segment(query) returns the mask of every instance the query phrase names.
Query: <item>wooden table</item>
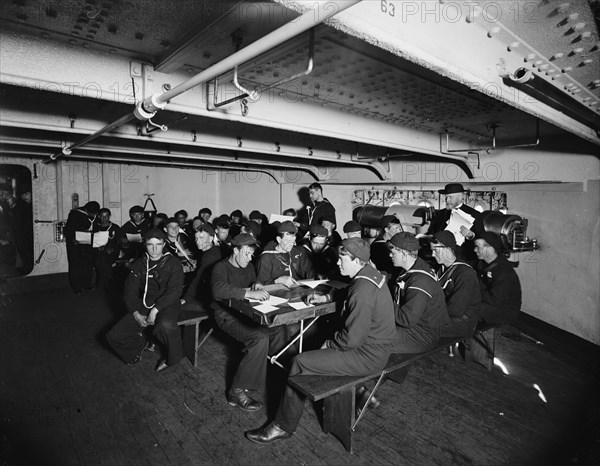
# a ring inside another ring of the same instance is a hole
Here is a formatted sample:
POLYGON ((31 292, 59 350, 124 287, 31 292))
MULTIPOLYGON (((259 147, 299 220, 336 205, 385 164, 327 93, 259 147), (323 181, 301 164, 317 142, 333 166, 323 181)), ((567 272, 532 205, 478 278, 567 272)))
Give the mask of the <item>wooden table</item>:
MULTIPOLYGON (((299 286, 289 289, 282 285, 269 285, 265 287, 270 295, 288 299, 288 301, 277 306, 277 309, 269 312, 262 312, 253 308, 259 303, 233 299, 229 299, 229 307, 243 314, 262 326, 271 327, 300 323, 300 332, 278 353, 268 357, 271 363, 284 367, 276 360, 287 350, 299 340, 299 350, 301 354, 303 347, 303 334, 323 315, 334 313, 339 305, 335 302, 313 305, 306 308, 297 310, 290 306, 288 302, 299 302, 313 294, 321 295, 328 294, 333 288, 325 283, 318 285, 315 289, 305 286, 299 286), (312 319, 308 324, 304 326, 305 319, 312 319)), ((336 288, 340 286, 336 284, 336 288)))

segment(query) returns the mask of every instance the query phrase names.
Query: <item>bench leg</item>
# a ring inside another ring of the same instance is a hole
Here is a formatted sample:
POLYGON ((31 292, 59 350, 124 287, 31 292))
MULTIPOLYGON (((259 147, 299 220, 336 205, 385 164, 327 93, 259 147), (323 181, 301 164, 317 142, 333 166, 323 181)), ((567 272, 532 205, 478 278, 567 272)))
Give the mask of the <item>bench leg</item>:
POLYGON ((342 443, 348 452, 352 453, 352 427, 354 422, 355 412, 355 385, 324 399, 324 420, 323 431, 326 433, 331 433, 337 437, 342 443))
POLYGON ((494 328, 481 332, 475 333, 471 339, 465 343, 465 361, 469 362, 474 361, 480 363, 489 371, 493 370, 495 354, 496 330, 495 326, 494 328))
POLYGON ((387 373, 383 371, 377 381, 376 385, 370 393, 358 417, 352 426, 352 431, 354 432, 358 423, 362 418, 366 412, 369 406, 372 399, 373 399, 376 392, 379 387, 384 381, 387 373))
POLYGON ((197 354, 196 349, 198 340, 199 332, 199 322, 191 325, 183 325, 183 337, 182 339, 184 355, 188 358, 194 367, 197 367, 197 354))

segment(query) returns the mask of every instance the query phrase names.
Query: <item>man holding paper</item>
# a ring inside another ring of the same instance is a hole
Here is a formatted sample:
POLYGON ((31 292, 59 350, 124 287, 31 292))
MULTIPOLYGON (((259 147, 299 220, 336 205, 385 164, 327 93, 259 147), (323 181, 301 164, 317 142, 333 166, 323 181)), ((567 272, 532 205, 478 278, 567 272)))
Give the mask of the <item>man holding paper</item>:
POLYGON ((445 196, 446 208, 435 213, 426 235, 431 235, 444 230, 450 231, 455 237, 456 242, 459 247, 458 251, 463 258, 470 262, 475 262, 475 258, 473 250, 473 241, 475 237, 485 231, 483 221, 482 214, 473 208, 464 204, 465 196, 465 190, 462 184, 458 183, 451 183, 446 185, 444 189, 437 191, 441 194, 445 196))
POLYGON ((98 202, 94 201, 90 201, 82 208, 77 208, 70 211, 64 230, 69 268, 68 274, 70 284, 75 294, 81 294, 82 292, 91 290, 92 286, 93 261, 92 240, 92 233, 94 220, 100 208, 98 202))
POLYGON ((124 258, 131 261, 143 256, 145 249, 142 239, 143 235, 150 229, 151 223, 144 219, 144 208, 138 204, 129 209, 130 220, 124 224, 118 234, 117 241, 124 254, 124 258))
POLYGON ((119 254, 119 249, 116 243, 116 237, 119 231, 119 226, 111 222, 111 211, 107 208, 103 208, 99 210, 97 219, 94 225, 93 245, 94 257, 94 263, 97 275, 97 288, 108 292, 113 272, 112 267, 119 254))
POLYGON ((217 263, 212 270, 211 284, 214 301, 211 306, 214 311, 215 322, 219 328, 243 344, 243 357, 234 376, 227 398, 229 404, 250 412, 260 410, 263 403, 251 397, 250 392, 264 390, 266 382, 268 355, 279 351, 286 344, 286 333, 282 327, 262 327, 236 312, 229 309, 223 302, 230 299, 253 299, 265 302, 269 297, 269 293, 256 283, 256 274, 251 262, 256 245, 256 240, 252 235, 242 233, 233 238, 232 243, 233 250, 231 256, 217 263))

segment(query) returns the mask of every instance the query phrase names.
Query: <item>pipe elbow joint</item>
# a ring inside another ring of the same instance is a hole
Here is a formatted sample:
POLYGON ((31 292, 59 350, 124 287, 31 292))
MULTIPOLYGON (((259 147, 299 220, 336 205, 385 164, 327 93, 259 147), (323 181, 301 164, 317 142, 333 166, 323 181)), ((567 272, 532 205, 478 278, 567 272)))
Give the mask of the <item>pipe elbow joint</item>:
POLYGON ((156 113, 156 111, 152 112, 149 112, 145 110, 143 105, 144 103, 143 101, 139 103, 135 107, 134 111, 134 115, 138 120, 145 121, 150 120, 156 113))

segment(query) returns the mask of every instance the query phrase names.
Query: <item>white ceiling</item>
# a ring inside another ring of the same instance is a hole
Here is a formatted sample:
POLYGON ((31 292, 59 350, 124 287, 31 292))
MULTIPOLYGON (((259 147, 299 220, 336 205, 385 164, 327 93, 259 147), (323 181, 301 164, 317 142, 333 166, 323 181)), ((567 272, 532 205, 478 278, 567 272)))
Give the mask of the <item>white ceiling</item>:
MULTIPOLYGON (((28 36, 61 42, 73 48, 96 50, 149 63, 158 71, 195 73, 208 67, 293 19, 298 14, 276 3, 264 2, 149 0, 71 0, 63 3, 40 0, 15 0, 3 4, 0 14, 3 29, 28 36)), ((314 71, 278 89, 279 95, 292 96, 298 101, 341 110, 340 118, 350 114, 428 133, 441 134, 449 131, 454 139, 478 145, 489 143, 492 133, 491 128, 496 125, 498 140, 508 144, 532 143, 536 136, 536 118, 532 115, 363 41, 351 35, 321 24, 315 31, 314 71)), ((488 35, 506 35, 514 48, 527 47, 538 51, 539 55, 528 54, 523 64, 551 80, 554 75, 557 88, 576 99, 598 114, 600 87, 598 31, 587 0, 564 2, 541 0, 537 2, 496 2, 478 14, 514 18, 509 29, 495 27, 491 21, 488 35), (564 90, 566 82, 577 82, 580 86, 570 85, 564 90)), ((307 33, 240 67, 240 84, 250 89, 271 83, 303 70, 307 64, 309 37, 307 33)), ((544 138, 561 139, 570 136, 564 130, 542 121, 540 132, 544 138)), ((231 73, 219 80, 226 85, 231 79, 231 73)), ((189 118, 188 126, 194 126, 194 118, 189 118)))

